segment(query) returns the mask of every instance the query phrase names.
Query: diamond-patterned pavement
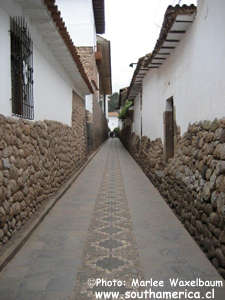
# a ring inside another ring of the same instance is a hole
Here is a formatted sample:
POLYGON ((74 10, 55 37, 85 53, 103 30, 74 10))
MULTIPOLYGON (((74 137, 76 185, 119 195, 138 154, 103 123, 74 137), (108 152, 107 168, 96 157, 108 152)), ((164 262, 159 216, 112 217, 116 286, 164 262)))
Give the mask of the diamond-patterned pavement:
POLYGON ((102 182, 96 202, 91 223, 89 227, 86 246, 84 249, 83 260, 77 277, 75 289, 76 294, 75 299, 95 299, 94 294, 95 289, 89 290, 88 282, 83 281, 79 274, 86 272, 86 278, 104 278, 107 280, 118 278, 125 282, 129 282, 133 276, 142 278, 138 252, 134 235, 133 235, 131 218, 123 184, 120 168, 120 163, 118 153, 118 149, 114 143, 112 143, 112 148, 108 155, 102 182), (99 250, 93 256, 93 247, 99 250), (96 233, 104 233, 105 235, 99 235, 96 233), (93 237, 97 238, 94 241, 93 237))

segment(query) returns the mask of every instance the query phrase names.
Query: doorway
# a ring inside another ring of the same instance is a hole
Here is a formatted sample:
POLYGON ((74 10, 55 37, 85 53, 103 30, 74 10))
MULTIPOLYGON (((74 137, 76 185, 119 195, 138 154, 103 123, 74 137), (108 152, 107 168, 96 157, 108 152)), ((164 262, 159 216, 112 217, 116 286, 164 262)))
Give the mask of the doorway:
POLYGON ((173 97, 171 97, 166 100, 166 108, 164 114, 164 155, 166 163, 170 158, 172 158, 174 155, 174 147, 175 141, 174 143, 175 135, 175 130, 174 126, 175 122, 174 117, 174 102, 173 97))

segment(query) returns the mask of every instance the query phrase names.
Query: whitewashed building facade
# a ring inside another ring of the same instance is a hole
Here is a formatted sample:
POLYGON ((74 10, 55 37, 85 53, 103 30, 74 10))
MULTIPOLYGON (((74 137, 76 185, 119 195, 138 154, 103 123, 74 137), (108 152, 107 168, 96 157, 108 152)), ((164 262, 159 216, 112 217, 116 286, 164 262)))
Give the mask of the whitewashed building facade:
POLYGON ((0 35, 1 39, 0 56, 0 113, 6 116, 18 116, 26 119, 37 120, 42 120, 46 119, 58 121, 64 124, 71 125, 72 105, 72 92, 74 92, 80 97, 84 99, 86 94, 90 93, 92 88, 78 56, 76 49, 71 40, 58 11, 54 11, 47 5, 47 1, 28 1, 30 0, 18 1, 9 0, 7 1, 0 1, 0 35), (21 48, 22 43, 25 43, 24 49, 21 48), (23 51, 21 56, 18 52, 23 51), (26 33, 22 34, 25 28, 26 33))
POLYGON ((225 23, 225 2, 222 0, 199 0, 197 8, 193 5, 189 6, 185 6, 168 7, 164 19, 159 38, 152 53, 142 57, 139 61, 132 80, 128 93, 128 99, 134 99, 134 114, 133 131, 139 136, 143 135, 148 137, 152 140, 159 138, 163 140, 165 135, 164 128, 164 112, 172 110, 177 125, 181 127, 181 135, 187 130, 188 124, 198 121, 224 117, 225 109, 224 103, 225 85, 224 77, 225 61, 224 57, 225 45, 225 37, 224 33, 225 23))

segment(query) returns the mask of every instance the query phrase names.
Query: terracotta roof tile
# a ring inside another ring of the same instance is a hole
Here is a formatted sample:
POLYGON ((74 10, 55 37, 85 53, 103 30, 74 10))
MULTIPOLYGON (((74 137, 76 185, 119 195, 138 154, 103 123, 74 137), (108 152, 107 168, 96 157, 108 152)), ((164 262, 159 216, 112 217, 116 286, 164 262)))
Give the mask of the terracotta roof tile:
POLYGON ((109 112, 108 115, 110 117, 118 117, 119 113, 118 115, 118 112, 109 112))

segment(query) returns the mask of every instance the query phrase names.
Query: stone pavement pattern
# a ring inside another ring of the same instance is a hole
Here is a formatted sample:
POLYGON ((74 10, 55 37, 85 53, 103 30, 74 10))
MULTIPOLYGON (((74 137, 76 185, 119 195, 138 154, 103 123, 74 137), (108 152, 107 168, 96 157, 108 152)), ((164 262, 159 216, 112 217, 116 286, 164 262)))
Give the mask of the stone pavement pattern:
MULTIPOLYGON (((127 285, 115 290, 122 292, 131 289, 129 285, 131 278, 163 280, 167 283, 169 278, 178 278, 186 280, 193 280, 198 277, 204 280, 221 280, 221 278, 159 194, 135 162, 129 155, 117 139, 110 139, 51 211, 17 255, 0 274, 0 299, 7 300, 34 300, 39 299, 48 300, 52 299, 57 300, 73 299, 78 300, 95 299, 94 294, 98 289, 88 287, 88 279, 93 278, 118 279, 126 281, 127 285)), ((221 289, 217 291, 215 300, 225 299, 225 291, 221 289)), ((105 290, 99 286, 100 291, 105 290)))
POLYGON ((114 143, 113 147, 108 153, 104 172, 103 179, 97 199, 93 215, 89 229, 87 241, 84 250, 84 254, 81 269, 78 273, 75 291, 75 299, 95 299, 95 291, 109 291, 118 290, 122 293, 131 288, 131 284, 132 278, 136 278, 143 279, 143 275, 141 275, 141 271, 137 246, 133 233, 131 218, 129 211, 128 203, 125 194, 120 168, 118 148, 114 143), (124 285, 119 288, 104 287, 100 286, 92 288, 88 286, 88 279, 93 279, 102 278, 107 281, 115 279, 123 281, 124 285))

